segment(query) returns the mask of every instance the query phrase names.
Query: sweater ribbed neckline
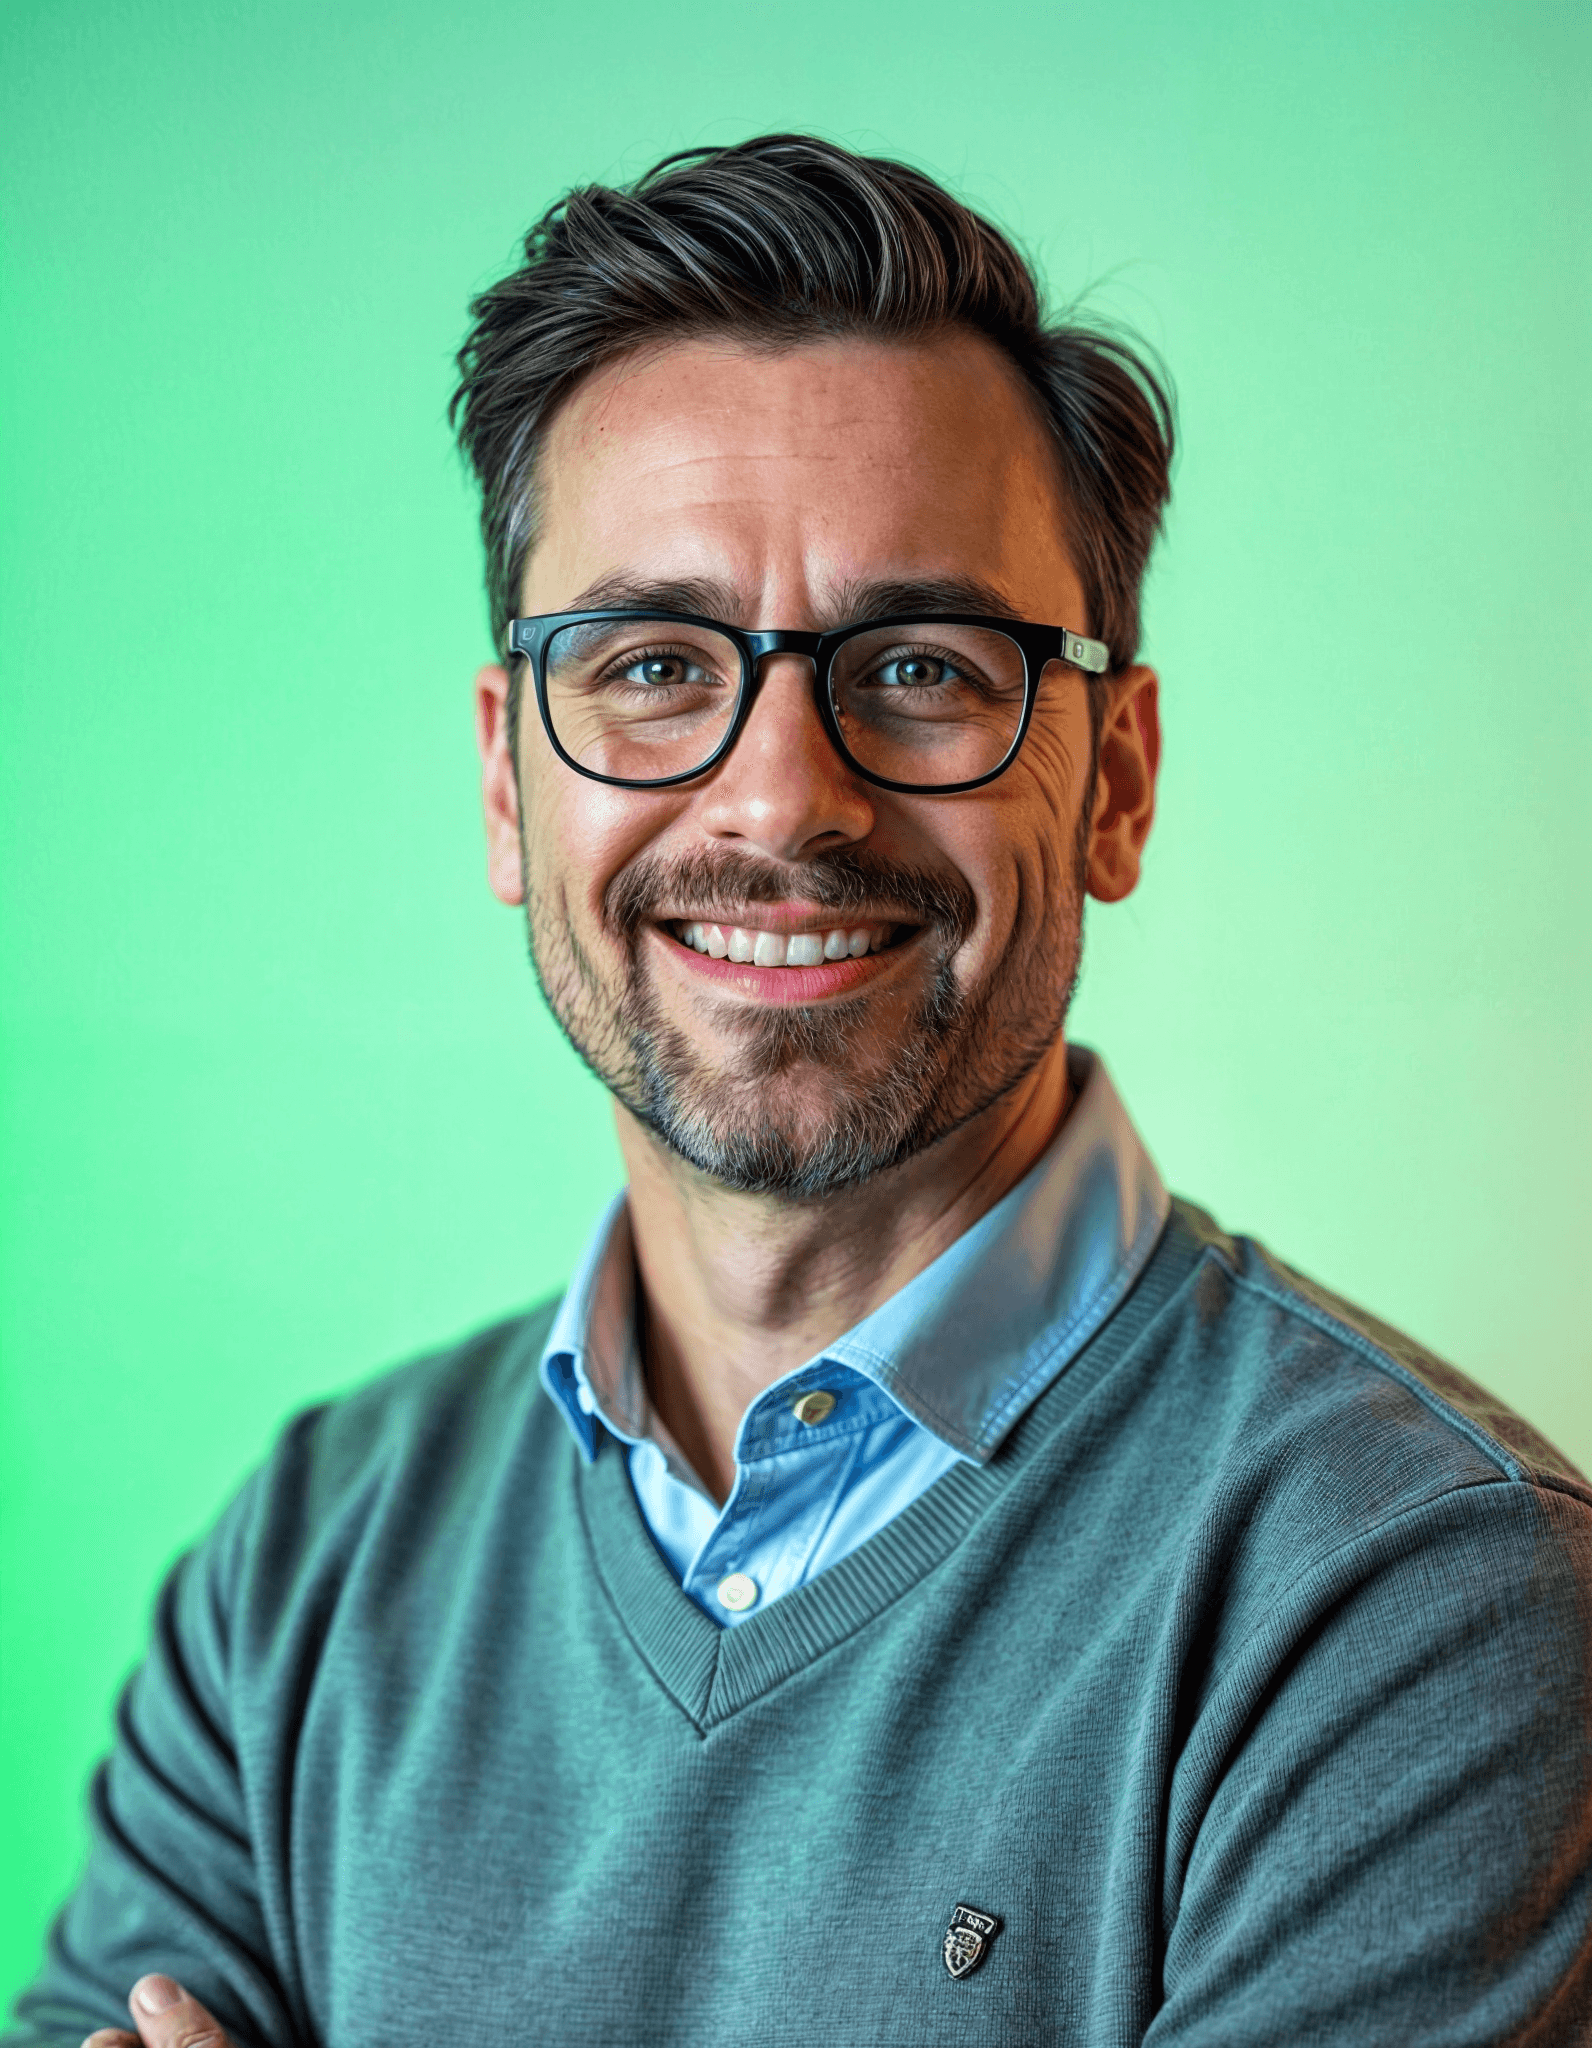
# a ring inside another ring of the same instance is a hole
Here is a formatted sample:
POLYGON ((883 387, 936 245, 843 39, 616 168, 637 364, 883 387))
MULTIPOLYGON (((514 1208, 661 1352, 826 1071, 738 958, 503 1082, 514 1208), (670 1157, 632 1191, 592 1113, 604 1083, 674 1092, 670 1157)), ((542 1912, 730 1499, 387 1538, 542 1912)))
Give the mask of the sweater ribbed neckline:
POLYGON ((1176 1208, 1138 1282, 1112 1317, 1018 1422, 988 1465, 958 1464, 878 1532, 833 1566, 735 1627, 719 1627, 684 1593, 645 1528, 620 1446, 604 1440, 593 1464, 573 1459, 579 1514, 600 1581, 636 1651, 658 1684, 698 1731, 704 1734, 872 1622, 954 1550, 979 1518, 1026 1467, 1100 1375, 1126 1353, 1197 1265, 1206 1244, 1176 1208))

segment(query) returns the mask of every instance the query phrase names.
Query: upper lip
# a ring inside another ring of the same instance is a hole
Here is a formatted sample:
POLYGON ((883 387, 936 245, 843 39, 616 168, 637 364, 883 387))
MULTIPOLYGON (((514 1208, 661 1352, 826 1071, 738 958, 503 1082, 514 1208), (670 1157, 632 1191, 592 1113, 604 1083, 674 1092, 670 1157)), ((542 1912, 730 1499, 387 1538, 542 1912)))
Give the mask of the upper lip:
POLYGON ((857 929, 867 925, 910 925, 920 922, 888 911, 824 908, 793 901, 776 904, 746 905, 732 912, 696 909, 653 914, 657 924, 714 923, 727 929, 736 927, 788 936, 795 934, 827 932, 838 929, 857 929))

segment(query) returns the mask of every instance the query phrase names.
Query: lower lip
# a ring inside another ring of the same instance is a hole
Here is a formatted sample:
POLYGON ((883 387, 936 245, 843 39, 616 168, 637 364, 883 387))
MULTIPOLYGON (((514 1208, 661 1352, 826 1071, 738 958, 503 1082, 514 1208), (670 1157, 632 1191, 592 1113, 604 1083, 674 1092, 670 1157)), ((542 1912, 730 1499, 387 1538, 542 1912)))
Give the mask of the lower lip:
POLYGON ((687 968, 722 989, 735 991, 769 1004, 801 1005, 854 993, 878 976, 911 945, 911 939, 902 939, 881 951, 806 967, 762 968, 702 954, 656 926, 652 928, 669 952, 687 968))

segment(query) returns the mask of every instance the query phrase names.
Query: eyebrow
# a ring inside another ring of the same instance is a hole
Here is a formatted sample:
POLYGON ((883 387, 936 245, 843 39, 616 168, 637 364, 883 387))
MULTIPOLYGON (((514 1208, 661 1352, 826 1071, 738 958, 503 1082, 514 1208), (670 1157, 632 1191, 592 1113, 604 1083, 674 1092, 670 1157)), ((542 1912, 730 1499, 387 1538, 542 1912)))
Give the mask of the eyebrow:
POLYGON ((572 611, 613 609, 695 613, 735 623, 741 600, 730 584, 714 579, 653 580, 620 571, 598 578, 561 609, 572 611))
MULTIPOLYGON (((976 577, 956 576, 913 579, 846 580, 820 608, 819 631, 877 618, 921 613, 930 616, 961 613, 1018 620, 1024 615, 998 587, 976 577)), ((753 608, 730 582, 712 578, 650 579, 619 570, 597 579, 563 607, 570 611, 613 609, 697 614, 733 625, 750 626, 753 608)))

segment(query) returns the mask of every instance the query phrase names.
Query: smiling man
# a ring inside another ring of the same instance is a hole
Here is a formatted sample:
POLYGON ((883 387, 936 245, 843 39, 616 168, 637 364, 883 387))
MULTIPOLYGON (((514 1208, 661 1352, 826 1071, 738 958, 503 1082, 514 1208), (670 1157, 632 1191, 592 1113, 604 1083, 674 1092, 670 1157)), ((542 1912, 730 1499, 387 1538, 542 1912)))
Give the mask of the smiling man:
POLYGON ((920 174, 788 136, 666 163, 631 190, 578 192, 532 230, 523 267, 476 301, 458 403, 463 442, 480 479, 498 661, 476 683, 491 887, 526 914, 534 966, 554 1015, 613 1095, 628 1179, 561 1300, 302 1417, 170 1584, 95 1795, 92 1861, 22 2009, 23 2041, 274 2044, 1144 2044, 1584 2043, 1592 2020, 1592 1492, 1552 1448, 1454 1372, 1165 1191, 1099 1060, 1065 1039, 1085 906, 1132 890, 1151 823, 1160 744, 1156 676, 1137 663, 1139 586, 1166 496, 1171 420, 1156 377, 1120 343, 1042 317, 1033 279, 1009 243, 920 174))

